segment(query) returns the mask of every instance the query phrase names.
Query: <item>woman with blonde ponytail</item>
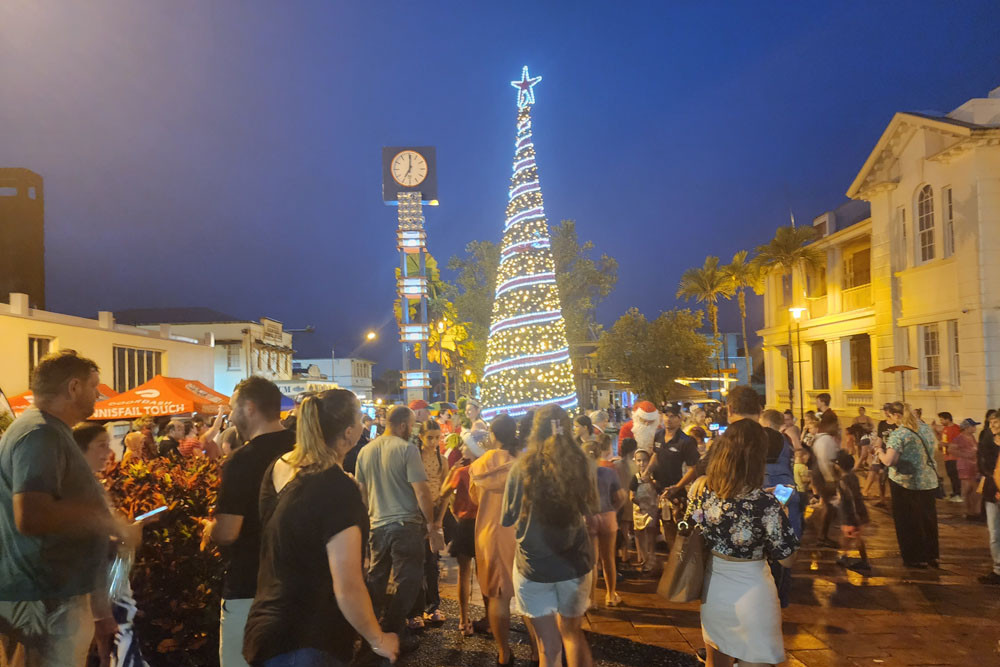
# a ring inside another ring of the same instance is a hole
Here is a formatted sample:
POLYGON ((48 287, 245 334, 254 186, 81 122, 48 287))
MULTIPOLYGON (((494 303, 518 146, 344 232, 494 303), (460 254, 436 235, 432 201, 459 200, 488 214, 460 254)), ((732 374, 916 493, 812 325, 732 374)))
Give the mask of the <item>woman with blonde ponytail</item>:
POLYGON ((898 425, 885 442, 876 437, 872 442, 880 461, 888 467, 893 515, 898 543, 904 565, 916 568, 937 567, 939 556, 938 530, 935 500, 939 482, 934 458, 937 440, 930 427, 917 419, 909 404, 894 402, 886 405, 887 422, 898 425))
POLYGON ((536 413, 526 453, 517 459, 508 475, 503 502, 502 526, 514 526, 517 544, 513 582, 514 592, 519 606, 540 644, 541 667, 554 667, 560 664, 564 646, 569 667, 589 667, 593 661, 580 622, 588 606, 594 557, 587 521, 600 510, 596 481, 596 465, 573 440, 573 423, 562 408, 552 405, 541 409, 536 413))
POLYGON ((334 666, 347 665, 352 657, 355 632, 360 633, 375 653, 394 661, 398 654, 398 636, 382 631, 375 616, 362 572, 362 546, 368 530, 368 514, 357 486, 339 465, 345 454, 358 442, 362 428, 360 405, 354 393, 337 388, 307 398, 300 407, 294 450, 276 460, 265 474, 260 497, 260 513, 263 530, 257 592, 246 623, 243 654, 247 661, 256 667, 279 667, 295 664, 334 666))

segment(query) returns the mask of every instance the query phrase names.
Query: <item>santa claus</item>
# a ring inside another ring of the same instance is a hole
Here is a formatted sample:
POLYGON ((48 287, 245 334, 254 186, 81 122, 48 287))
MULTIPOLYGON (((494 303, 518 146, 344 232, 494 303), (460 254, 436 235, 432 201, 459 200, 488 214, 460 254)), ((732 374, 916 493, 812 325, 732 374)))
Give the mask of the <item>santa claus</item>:
POLYGON ((660 415, 654 404, 648 401, 640 401, 634 407, 632 413, 632 419, 626 422, 619 431, 619 445, 626 439, 631 438, 636 440, 638 448, 652 454, 655 441, 663 442, 663 433, 660 415))

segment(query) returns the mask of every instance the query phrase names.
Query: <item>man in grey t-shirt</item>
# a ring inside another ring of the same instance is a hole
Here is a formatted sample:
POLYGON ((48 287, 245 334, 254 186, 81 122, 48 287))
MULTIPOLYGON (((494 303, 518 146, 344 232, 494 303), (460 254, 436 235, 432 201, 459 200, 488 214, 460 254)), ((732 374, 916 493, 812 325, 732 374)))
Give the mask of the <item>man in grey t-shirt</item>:
POLYGON ((0 561, 0 651, 9 656, 20 646, 28 665, 83 665, 93 637, 107 649, 116 629, 103 583, 111 534, 120 532, 87 461, 72 437, 71 426, 93 414, 99 380, 97 364, 68 350, 45 357, 34 370, 31 386, 35 405, 18 418, 0 438, 0 561))
MULTIPOLYGON (((406 617, 414 605, 423 581, 424 542, 427 526, 434 526, 432 495, 419 451, 409 442, 415 422, 414 412, 405 406, 397 406, 389 413, 386 433, 362 448, 358 455, 355 474, 368 508, 371 528, 370 537, 371 561, 368 576, 368 584, 376 614, 382 614, 382 627, 385 632, 404 633, 406 617), (394 570, 397 589, 391 600, 386 601, 386 590, 390 575, 394 570)), ((402 637, 403 650, 415 648, 414 644, 402 637)))

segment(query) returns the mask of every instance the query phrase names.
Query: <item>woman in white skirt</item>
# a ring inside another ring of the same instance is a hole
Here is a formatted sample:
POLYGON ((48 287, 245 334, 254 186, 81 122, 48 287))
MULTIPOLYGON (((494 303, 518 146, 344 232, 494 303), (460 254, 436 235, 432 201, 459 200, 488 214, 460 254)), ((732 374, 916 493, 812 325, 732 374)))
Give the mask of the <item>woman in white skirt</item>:
POLYGON ((781 626, 781 615, 777 591, 767 563, 768 558, 790 568, 798 542, 780 502, 761 488, 764 480, 767 440, 764 430, 758 423, 746 419, 734 422, 713 446, 706 476, 693 484, 690 502, 694 503, 690 519, 701 526, 707 547, 711 552, 705 577, 701 618, 707 665, 731 667, 736 659, 741 667, 778 664, 785 660, 781 626))

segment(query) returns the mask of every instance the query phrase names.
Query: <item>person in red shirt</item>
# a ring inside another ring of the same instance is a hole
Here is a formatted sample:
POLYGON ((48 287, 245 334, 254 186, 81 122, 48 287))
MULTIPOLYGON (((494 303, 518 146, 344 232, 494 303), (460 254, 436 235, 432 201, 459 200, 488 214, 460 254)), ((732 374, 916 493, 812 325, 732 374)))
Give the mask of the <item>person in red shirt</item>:
POLYGON ((459 630, 465 636, 471 636, 474 632, 473 624, 469 618, 469 607, 472 584, 472 561, 475 556, 475 526, 478 507, 470 493, 470 464, 485 452, 485 441, 488 432, 476 430, 466 433, 461 450, 462 458, 449 472, 447 477, 441 487, 441 517, 451 497, 451 511, 458 522, 448 553, 457 559, 459 567, 458 592, 460 615, 459 630))
POLYGON ((963 502, 961 490, 961 484, 958 469, 958 453, 952 445, 961 432, 961 428, 955 423, 950 412, 939 412, 938 417, 942 424, 941 441, 946 471, 951 483, 952 493, 948 500, 957 503, 963 502))

